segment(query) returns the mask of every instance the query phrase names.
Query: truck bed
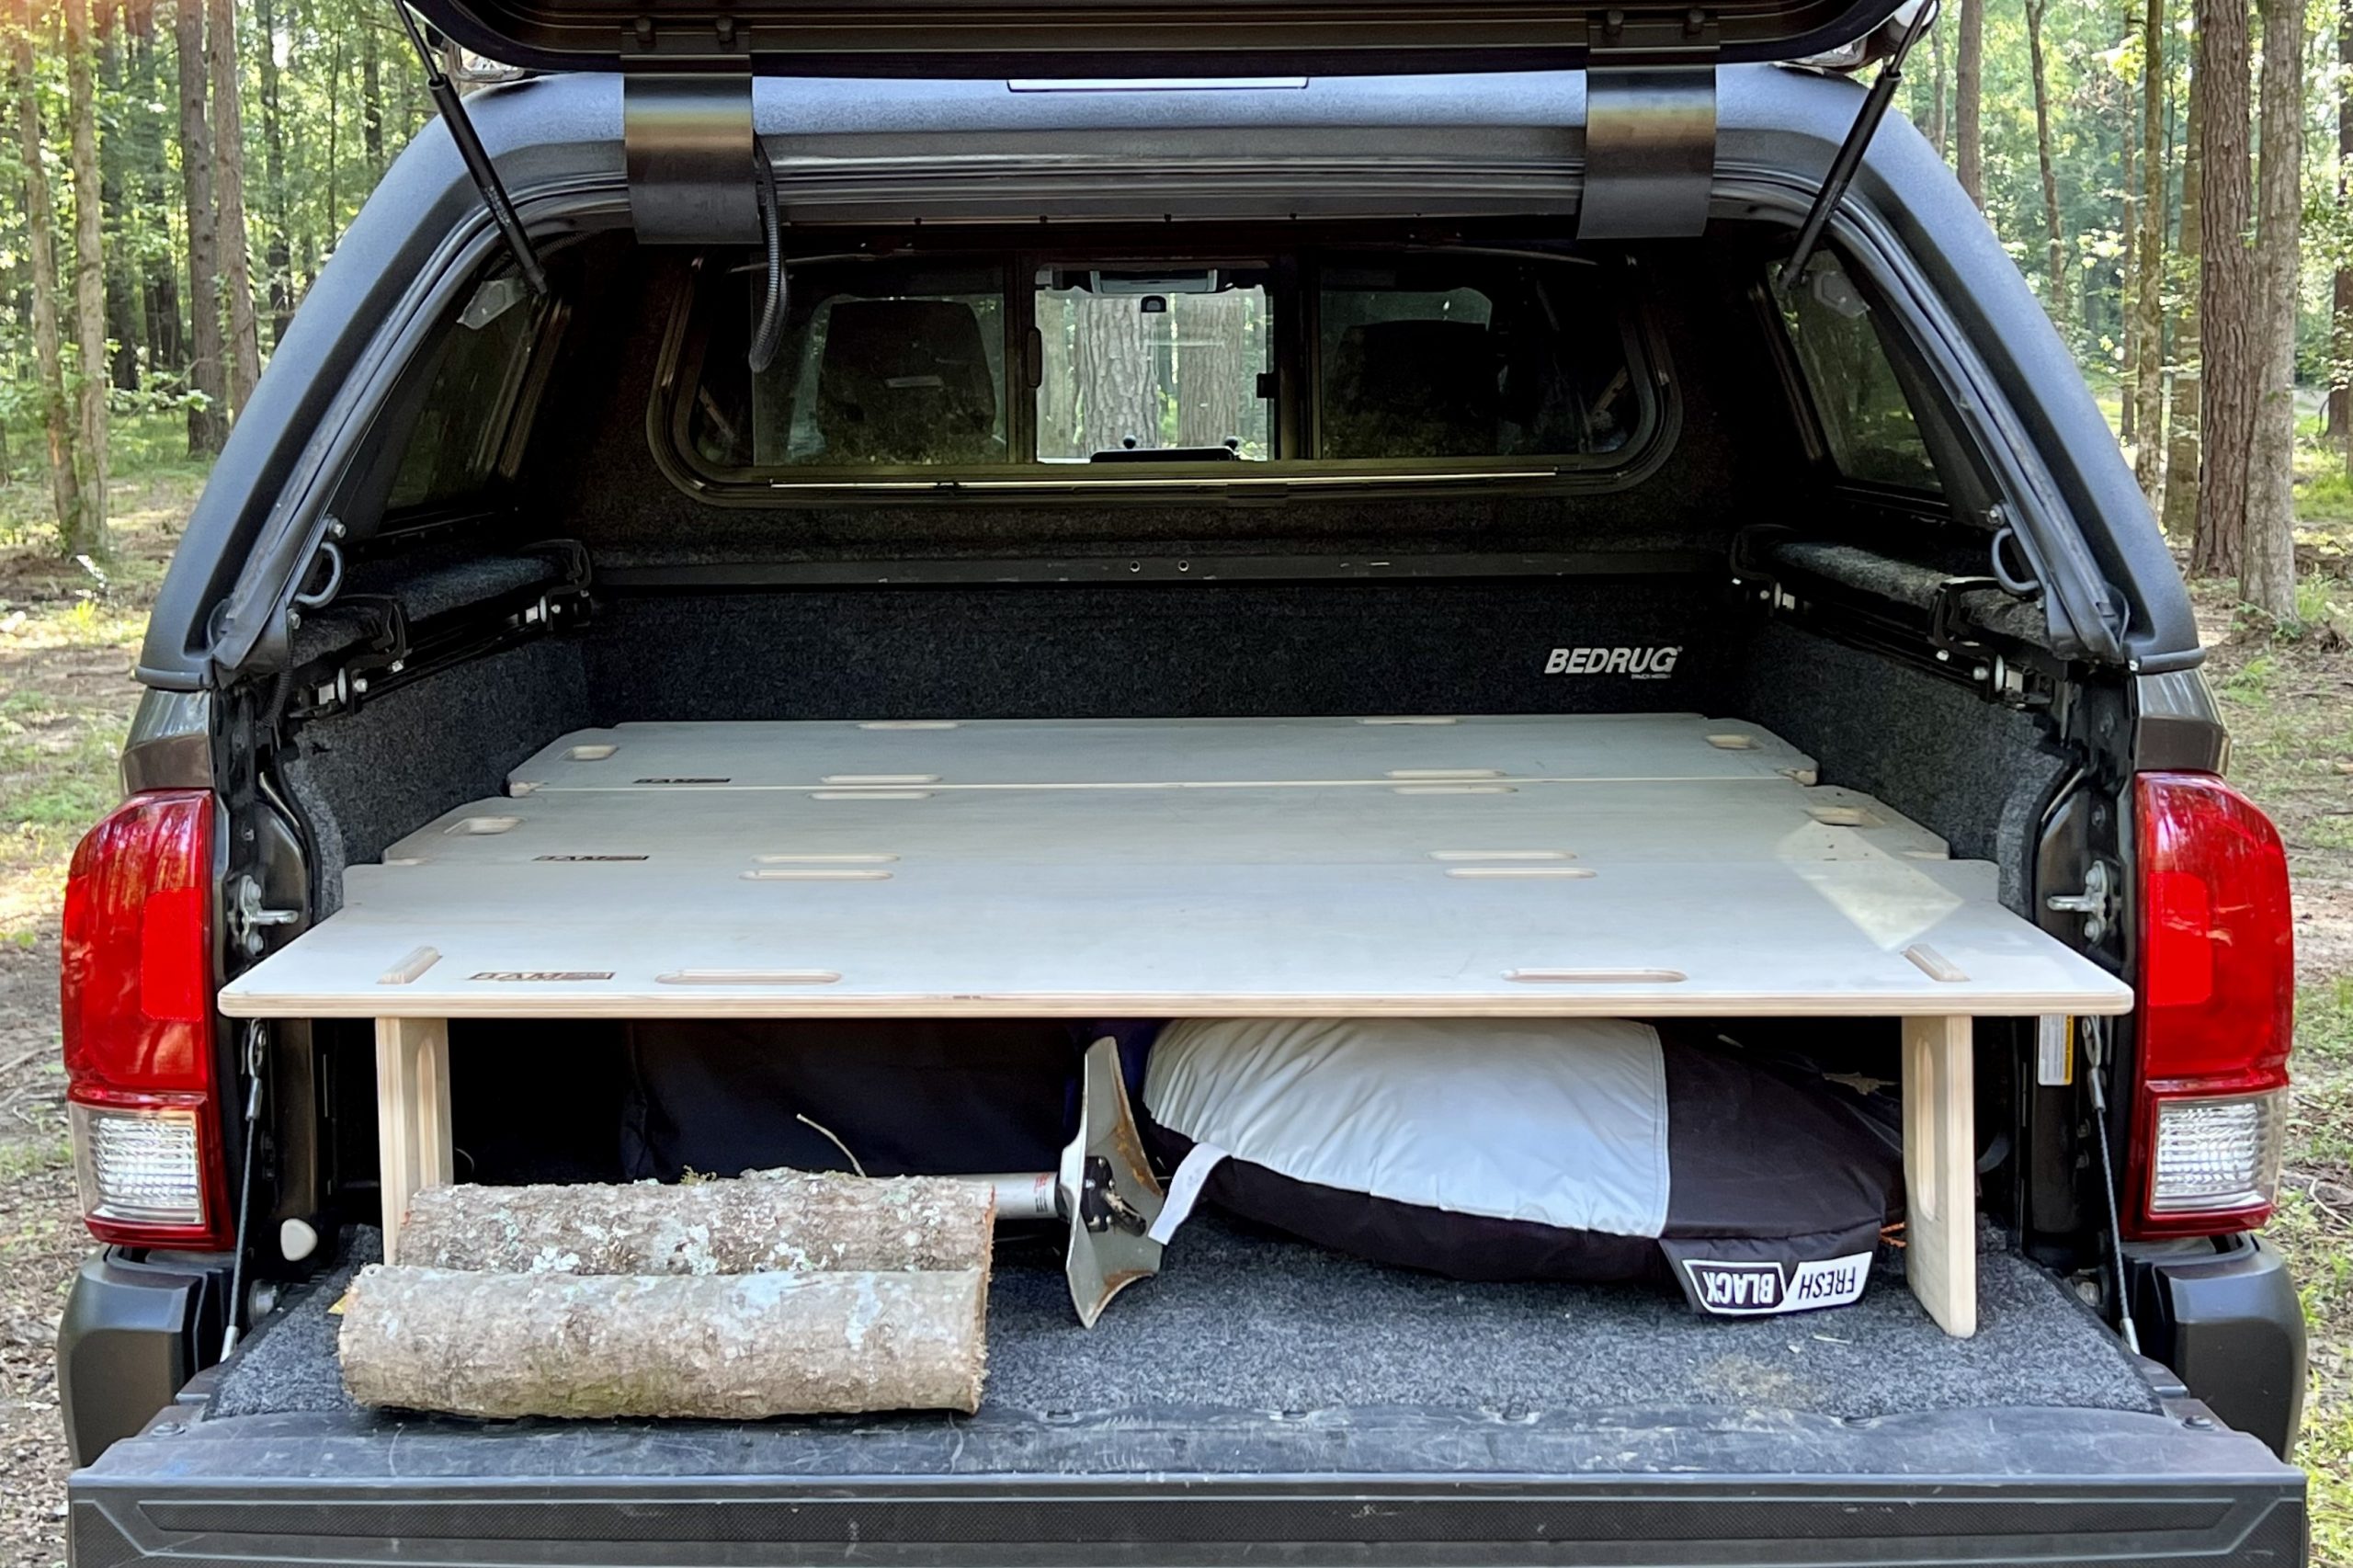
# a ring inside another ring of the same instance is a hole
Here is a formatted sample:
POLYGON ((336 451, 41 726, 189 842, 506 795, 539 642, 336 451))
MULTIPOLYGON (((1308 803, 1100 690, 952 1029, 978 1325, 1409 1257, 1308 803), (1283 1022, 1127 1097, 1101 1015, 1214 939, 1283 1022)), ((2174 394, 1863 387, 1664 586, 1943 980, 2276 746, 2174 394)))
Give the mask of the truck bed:
POLYGON ((991 1298, 991 1384, 977 1417, 916 1415, 759 1423, 484 1423, 358 1411, 341 1395, 328 1311, 347 1272, 290 1301, 218 1373, 75 1479, 73 1527, 78 1563, 536 1563, 1147 1564, 1429 1564, 2257 1562, 2287 1559, 2302 1531, 2302 1477, 2144 1369, 2056 1281, 2012 1254, 1984 1256, 1984 1325, 1971 1341, 1941 1335, 1889 1273, 1852 1309, 1766 1321, 1700 1319, 1664 1290, 1461 1284, 1355 1262, 1203 1215, 1179 1236, 1164 1276, 1122 1296, 1093 1333, 1075 1326, 1051 1244, 1006 1237, 991 1298))
MULTIPOLYGON (((1407 1409, 1472 1422, 1664 1408, 1868 1419, 1925 1410, 2024 1405, 2154 1413, 2158 1396, 2112 1335, 2054 1278, 1985 1238, 1981 1256, 1981 1332, 1967 1341, 1943 1335, 1904 1288, 1898 1269, 1885 1267, 1857 1306, 1826 1312, 1751 1320, 1699 1317, 1670 1287, 1464 1283, 1353 1260, 1202 1212, 1177 1235, 1160 1276, 1120 1295, 1091 1333, 1074 1321, 1055 1233, 1013 1232, 1002 1241, 990 1299, 988 1387, 978 1417, 911 1415, 861 1423, 907 1431, 950 1427, 972 1443, 1038 1422, 1115 1426, 1204 1411, 1237 1420, 1334 1421, 1373 1411, 1407 1409)), ((337 1379, 331 1306, 358 1263, 374 1256, 374 1233, 363 1231, 346 1267, 291 1301, 222 1370, 208 1413, 213 1418, 304 1412, 358 1415, 337 1379)))

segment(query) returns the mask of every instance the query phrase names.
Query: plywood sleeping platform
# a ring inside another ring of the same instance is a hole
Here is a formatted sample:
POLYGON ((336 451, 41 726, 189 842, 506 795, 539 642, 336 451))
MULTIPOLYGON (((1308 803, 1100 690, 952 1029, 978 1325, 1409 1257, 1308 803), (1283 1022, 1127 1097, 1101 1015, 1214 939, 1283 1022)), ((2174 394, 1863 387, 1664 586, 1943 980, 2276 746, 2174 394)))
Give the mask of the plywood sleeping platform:
POLYGON ((1974 1328, 1971 1018, 2124 1012, 2130 989, 1998 903, 1995 867, 1950 858, 1941 840, 1867 795, 1815 784, 1813 761, 1757 726, 1693 715, 638 724, 564 735, 513 771, 507 795, 458 807, 346 874, 344 907, 226 987, 229 1016, 377 1018, 387 1210, 420 1186, 449 1178, 446 1019, 513 1017, 1889 1016, 1903 1017, 1911 1278, 1923 1301, 1951 1333, 1974 1328))

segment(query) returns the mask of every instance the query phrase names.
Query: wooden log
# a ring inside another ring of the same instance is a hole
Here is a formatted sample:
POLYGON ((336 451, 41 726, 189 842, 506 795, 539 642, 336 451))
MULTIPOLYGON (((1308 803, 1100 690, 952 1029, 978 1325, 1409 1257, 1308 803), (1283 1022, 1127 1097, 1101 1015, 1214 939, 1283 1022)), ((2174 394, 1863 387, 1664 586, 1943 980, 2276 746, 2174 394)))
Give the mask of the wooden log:
POLYGON ((400 1263, 443 1269, 592 1275, 730 1275, 779 1270, 876 1271, 969 1269, 987 1267, 993 1225, 993 1194, 986 1185, 940 1177, 867 1179, 831 1174, 792 1172, 750 1179, 699 1182, 687 1185, 449 1187, 424 1189, 412 1201, 402 1233, 400 1263))
POLYGON ((362 1270, 346 1301, 339 1340, 344 1383, 358 1403, 485 1417, 684 1417, 740 1420, 782 1415, 920 1409, 977 1410, 984 1374, 985 1271, 771 1273, 697 1277, 585 1277, 551 1274, 497 1274, 377 1264, 362 1270))

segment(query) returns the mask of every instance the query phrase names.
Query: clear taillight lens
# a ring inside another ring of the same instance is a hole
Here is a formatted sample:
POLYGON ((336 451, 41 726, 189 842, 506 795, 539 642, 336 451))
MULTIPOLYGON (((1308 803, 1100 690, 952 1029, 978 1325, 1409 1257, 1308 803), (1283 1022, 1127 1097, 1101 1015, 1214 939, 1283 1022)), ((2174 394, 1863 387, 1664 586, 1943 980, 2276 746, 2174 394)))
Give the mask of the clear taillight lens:
POLYGON ((91 1220, 133 1225, 203 1227, 206 1218, 202 1132, 197 1109, 137 1109, 74 1104, 71 1108, 76 1172, 85 1215, 91 1220))
POLYGON ((2153 1214, 2268 1210, 2276 1199, 2287 1110, 2286 1090, 2243 1096, 2159 1099, 2155 1103, 2148 1205, 2153 1214))

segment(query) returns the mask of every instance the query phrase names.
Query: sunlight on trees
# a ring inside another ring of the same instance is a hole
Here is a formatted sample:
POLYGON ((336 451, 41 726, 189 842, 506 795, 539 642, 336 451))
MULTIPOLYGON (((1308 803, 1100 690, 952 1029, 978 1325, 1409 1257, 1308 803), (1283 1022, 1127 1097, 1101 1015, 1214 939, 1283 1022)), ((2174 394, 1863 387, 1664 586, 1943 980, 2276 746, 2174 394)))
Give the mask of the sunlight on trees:
MULTIPOLYGON (((1897 99, 1984 210, 2115 416, 2144 494, 2200 569, 2247 576, 2247 597, 2283 615, 2292 608, 2290 457, 2322 440, 2353 477, 2353 0, 1950 0, 1897 99)), ((415 67, 382 0, 45 0, 0 14, 6 148, 0 152, 0 270, 8 281, 0 326, 0 478, 46 486, 63 550, 104 553, 108 417, 180 410, 192 455, 216 452, 296 306, 391 158, 431 113, 415 67)), ((1095 422, 1156 425, 1148 408, 1110 417, 1144 343, 1090 343, 1095 422)), ((1176 439, 1218 425, 1214 408, 1167 415, 1176 439)))

